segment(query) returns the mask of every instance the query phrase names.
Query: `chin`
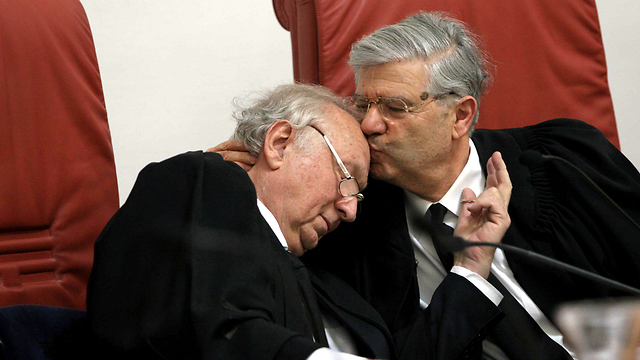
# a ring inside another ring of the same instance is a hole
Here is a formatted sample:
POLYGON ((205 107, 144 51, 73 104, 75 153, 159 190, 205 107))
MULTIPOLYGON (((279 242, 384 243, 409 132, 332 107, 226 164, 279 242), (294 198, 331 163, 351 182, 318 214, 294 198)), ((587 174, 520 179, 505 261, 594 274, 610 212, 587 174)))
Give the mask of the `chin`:
POLYGON ((377 180, 381 180, 384 181, 392 179, 388 166, 383 165, 385 164, 375 163, 371 163, 370 167, 369 176, 377 180))
POLYGON ((297 257, 301 257, 306 251, 305 249, 301 248, 295 248, 295 249, 290 247, 289 250, 293 255, 297 257))
POLYGON ((307 234, 310 236, 301 236, 300 240, 301 250, 304 252, 314 249, 318 244, 318 242, 320 238, 317 234, 317 233, 313 232, 313 234, 307 234))
POLYGON ((315 238, 317 239, 310 241, 306 241, 302 243, 305 253, 306 251, 314 249, 318 244, 319 240, 319 238, 315 238))

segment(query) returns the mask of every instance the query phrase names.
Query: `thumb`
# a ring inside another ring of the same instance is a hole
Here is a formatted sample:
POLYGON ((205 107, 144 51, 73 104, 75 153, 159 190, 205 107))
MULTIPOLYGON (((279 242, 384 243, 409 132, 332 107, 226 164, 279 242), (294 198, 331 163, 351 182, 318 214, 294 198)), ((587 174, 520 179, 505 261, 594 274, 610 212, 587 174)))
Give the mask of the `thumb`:
POLYGON ((472 189, 468 188, 464 188, 462 192, 461 198, 461 202, 463 205, 466 204, 473 203, 477 196, 476 195, 472 189))
POLYGON ((476 202, 477 197, 473 190, 469 188, 464 188, 462 192, 461 199, 461 204, 462 210, 466 210, 474 214, 482 211, 482 206, 476 202))

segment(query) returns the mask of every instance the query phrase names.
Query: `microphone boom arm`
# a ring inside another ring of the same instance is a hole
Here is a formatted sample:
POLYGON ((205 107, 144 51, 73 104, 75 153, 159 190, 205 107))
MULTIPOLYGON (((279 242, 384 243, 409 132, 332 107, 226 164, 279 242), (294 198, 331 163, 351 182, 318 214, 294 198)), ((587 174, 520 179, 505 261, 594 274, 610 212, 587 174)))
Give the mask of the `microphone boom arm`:
POLYGON ((564 270, 581 276, 600 283, 603 283, 612 288, 614 288, 636 295, 640 295, 640 290, 635 288, 591 272, 579 268, 556 260, 534 252, 510 245, 500 243, 482 242, 474 242, 465 240, 460 238, 462 240, 465 247, 476 246, 490 246, 499 248, 505 251, 515 253, 534 259, 539 262, 547 264, 549 266, 564 270))

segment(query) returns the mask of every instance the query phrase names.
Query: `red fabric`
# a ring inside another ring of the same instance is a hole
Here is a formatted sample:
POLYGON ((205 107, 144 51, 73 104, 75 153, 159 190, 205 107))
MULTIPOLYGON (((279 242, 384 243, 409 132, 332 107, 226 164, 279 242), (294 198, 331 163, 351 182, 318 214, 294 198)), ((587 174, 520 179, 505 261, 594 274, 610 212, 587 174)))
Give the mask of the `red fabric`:
POLYGON ((467 23, 480 39, 497 68, 495 81, 482 101, 478 128, 504 128, 524 126, 559 117, 575 118, 589 122, 600 129, 614 145, 620 147, 607 77, 607 71, 595 0, 503 0, 488 2, 469 0, 410 0, 398 1, 376 0, 273 0, 276 13, 281 24, 291 32, 294 55, 294 76, 297 81, 319 83, 343 95, 350 95, 355 88, 352 71, 347 64, 350 46, 361 37, 385 25, 395 23, 418 11, 445 11, 467 23), (312 3, 315 11, 308 10, 312 3))
POLYGON ((69 0, 0 0, 0 287, 0 306, 15 304, 42 304, 84 309, 87 282, 93 259, 93 243, 108 220, 119 207, 114 161, 103 93, 93 41, 86 15, 79 1, 69 0))

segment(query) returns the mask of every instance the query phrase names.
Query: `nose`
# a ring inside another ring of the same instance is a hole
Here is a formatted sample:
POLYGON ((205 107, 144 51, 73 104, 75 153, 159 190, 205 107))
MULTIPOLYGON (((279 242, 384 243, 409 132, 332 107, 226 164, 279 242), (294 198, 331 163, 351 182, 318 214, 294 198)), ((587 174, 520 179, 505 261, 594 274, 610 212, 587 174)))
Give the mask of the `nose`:
POLYGON ((378 105, 372 102, 366 114, 361 123, 361 129, 363 133, 367 136, 377 134, 383 134, 386 132, 387 128, 384 116, 382 114, 378 105))
POLYGON ((340 196, 340 198, 335 202, 335 206, 338 212, 339 218, 342 221, 348 222, 352 222, 356 219, 357 213, 357 209, 358 205, 357 200, 355 196, 350 196, 346 197, 340 196))

